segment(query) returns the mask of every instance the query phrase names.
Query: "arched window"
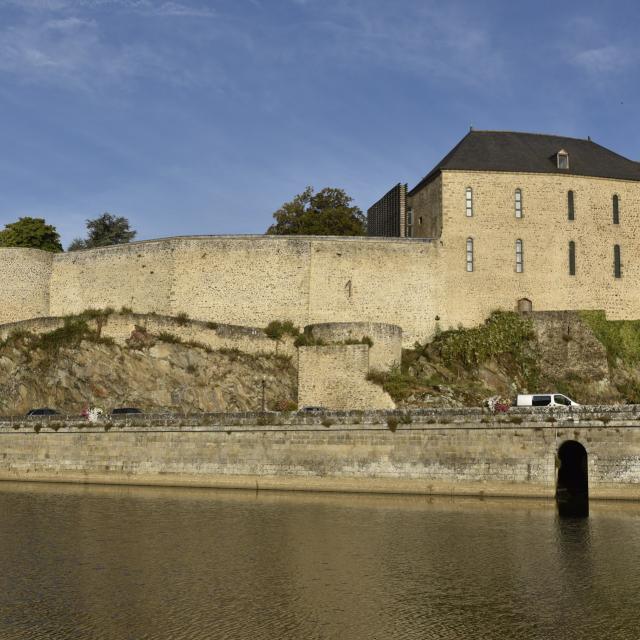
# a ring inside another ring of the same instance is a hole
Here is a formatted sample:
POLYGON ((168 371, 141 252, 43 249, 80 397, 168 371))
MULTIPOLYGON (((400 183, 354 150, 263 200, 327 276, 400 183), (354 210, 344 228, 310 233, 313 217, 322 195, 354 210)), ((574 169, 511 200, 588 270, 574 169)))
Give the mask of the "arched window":
POLYGON ((473 272, 474 268, 474 253, 473 238, 467 238, 466 243, 466 268, 467 272, 473 272))
POLYGON ((574 220, 575 218, 574 192, 571 190, 569 191, 568 192, 568 219, 570 220, 574 220))
POLYGON ((473 217, 473 195, 471 187, 466 187, 466 217, 473 217))
POLYGON ((614 245, 614 278, 621 278, 621 254, 620 245, 614 245))
POLYGON ((618 195, 614 195, 612 200, 613 214, 613 224, 619 224, 619 199, 618 195))
POLYGON ((521 218, 523 214, 522 203, 522 192, 519 188, 515 190, 515 214, 516 218, 521 218))
POLYGON ((519 238, 516 242, 516 273, 523 273, 523 241, 519 238))
POLYGON ((570 240, 569 245, 569 275, 574 276, 576 275, 576 265, 575 246, 575 242, 570 240))

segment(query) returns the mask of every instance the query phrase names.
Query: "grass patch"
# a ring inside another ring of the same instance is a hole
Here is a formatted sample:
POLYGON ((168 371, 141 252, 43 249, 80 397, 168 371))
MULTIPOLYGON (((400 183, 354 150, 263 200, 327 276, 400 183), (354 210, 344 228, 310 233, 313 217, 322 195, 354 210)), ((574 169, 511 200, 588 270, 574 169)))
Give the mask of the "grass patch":
POLYGON ((294 342, 294 346, 298 347, 311 346, 326 346, 326 342, 321 338, 316 338, 310 333, 305 332, 300 334, 296 337, 294 342))
POLYGON ((183 344, 182 338, 172 333, 168 332, 162 332, 157 335, 158 339, 159 340, 166 343, 175 344, 183 344))
POLYGON ((618 360, 630 364, 640 363, 640 320, 627 320, 619 321, 607 320, 605 311, 582 311, 579 316, 589 327, 598 339, 605 347, 610 364, 615 364, 618 360))

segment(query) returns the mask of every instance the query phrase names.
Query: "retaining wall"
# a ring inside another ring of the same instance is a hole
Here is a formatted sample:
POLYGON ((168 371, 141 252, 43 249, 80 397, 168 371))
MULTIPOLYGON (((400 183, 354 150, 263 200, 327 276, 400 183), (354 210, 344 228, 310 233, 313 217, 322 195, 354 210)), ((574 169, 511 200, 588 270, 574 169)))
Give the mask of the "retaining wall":
POLYGON ((0 479, 46 481, 141 484, 177 486, 437 494, 553 497, 555 488, 557 450, 565 440, 577 440, 587 448, 591 498, 640 499, 640 422, 635 408, 623 411, 602 408, 572 412, 517 412, 496 418, 478 410, 415 412, 393 431, 386 424, 391 412, 331 414, 335 424, 325 428, 320 417, 303 417, 293 414, 259 416, 140 417, 92 427, 73 419, 64 423, 41 421, 0 422, 0 479))

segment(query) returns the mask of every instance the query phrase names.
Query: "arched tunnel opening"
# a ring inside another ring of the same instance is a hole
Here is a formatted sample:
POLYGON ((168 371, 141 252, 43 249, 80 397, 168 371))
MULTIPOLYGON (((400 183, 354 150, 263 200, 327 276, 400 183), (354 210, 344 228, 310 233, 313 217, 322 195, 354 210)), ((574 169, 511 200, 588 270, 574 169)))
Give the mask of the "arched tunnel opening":
POLYGON ((558 450, 558 462, 556 492, 556 500, 560 516, 579 517, 587 517, 589 513, 588 482, 588 458, 586 449, 582 444, 576 441, 565 441, 558 450))

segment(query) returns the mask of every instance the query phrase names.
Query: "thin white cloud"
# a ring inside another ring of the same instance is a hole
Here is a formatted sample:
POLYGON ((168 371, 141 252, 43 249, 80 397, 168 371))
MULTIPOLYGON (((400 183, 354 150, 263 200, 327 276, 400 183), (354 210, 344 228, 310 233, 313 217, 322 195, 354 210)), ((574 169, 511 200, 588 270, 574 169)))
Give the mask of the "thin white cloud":
MULTIPOLYGON (((309 47, 316 49, 316 55, 332 58, 339 58, 347 64, 359 64, 371 62, 409 72, 453 79, 464 84, 482 84, 502 77, 506 67, 502 55, 493 44, 489 27, 478 18, 440 1, 424 0, 408 14, 402 12, 393 4, 377 3, 374 11, 365 0, 346 0, 329 6, 307 3, 309 20, 303 28, 322 32, 318 37, 309 39, 309 47)), ((291 0, 299 4, 300 0, 291 0)))
POLYGON ((608 78, 625 71, 632 66, 636 66, 640 60, 640 50, 635 43, 619 39, 615 44, 610 44, 611 40, 609 31, 600 23, 587 16, 580 16, 573 19, 567 26, 566 35, 561 47, 564 51, 567 61, 575 67, 601 82, 606 82, 608 78))
POLYGON ((216 15, 215 10, 200 3, 181 2, 170 0, 159 1, 155 0, 0 0, 0 6, 15 6, 25 11, 36 12, 46 11, 51 12, 64 10, 75 11, 83 9, 94 9, 106 6, 150 16, 185 17, 211 18, 216 15))

